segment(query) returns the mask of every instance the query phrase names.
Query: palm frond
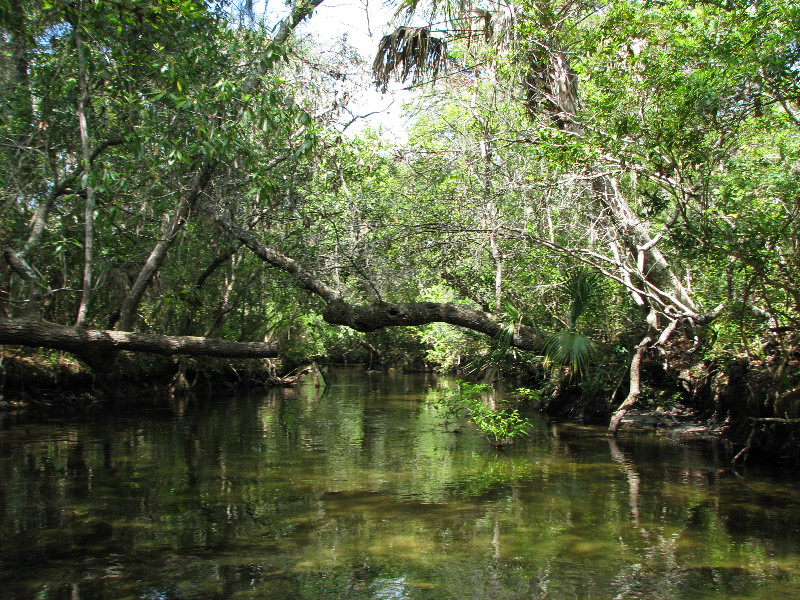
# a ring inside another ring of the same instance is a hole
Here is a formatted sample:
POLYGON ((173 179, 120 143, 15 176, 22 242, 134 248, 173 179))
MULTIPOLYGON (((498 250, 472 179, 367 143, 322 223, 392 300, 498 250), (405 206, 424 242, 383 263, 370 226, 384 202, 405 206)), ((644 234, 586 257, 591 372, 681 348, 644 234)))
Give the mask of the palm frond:
POLYGON ((417 83, 427 76, 435 78, 446 59, 446 42, 432 35, 430 29, 423 27, 404 27, 398 28, 392 33, 385 36, 381 39, 376 57, 373 63, 373 71, 376 87, 383 92, 387 91, 389 81, 393 75, 400 81, 406 81, 410 77, 413 85, 417 83))
POLYGON ((596 272, 581 270, 577 270, 566 283, 565 286, 571 300, 570 314, 568 324, 570 330, 573 331, 579 318, 585 313, 589 306, 591 301, 598 291, 598 276, 596 272))
POLYGON ((544 340, 545 365, 569 366, 575 375, 581 376, 588 372, 591 357, 595 349, 594 343, 588 338, 573 331, 564 331, 551 334, 544 340))
POLYGON ((468 362, 465 366, 465 371, 473 377, 477 378, 481 373, 483 381, 491 381, 500 370, 506 360, 513 351, 511 346, 515 329, 513 323, 509 323, 503 325, 497 335, 493 338, 487 353, 468 362))

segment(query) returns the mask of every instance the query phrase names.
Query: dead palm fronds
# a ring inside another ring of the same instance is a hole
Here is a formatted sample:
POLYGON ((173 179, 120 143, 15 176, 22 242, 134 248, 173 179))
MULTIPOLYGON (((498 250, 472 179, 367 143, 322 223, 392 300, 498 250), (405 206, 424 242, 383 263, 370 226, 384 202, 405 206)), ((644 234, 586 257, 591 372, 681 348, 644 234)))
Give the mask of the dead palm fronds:
POLYGON ((440 68, 446 59, 446 41, 433 36, 428 28, 403 26, 398 28, 392 33, 383 37, 379 45, 379 49, 373 64, 373 71, 376 85, 381 92, 387 91, 389 81, 393 75, 400 81, 405 81, 411 77, 411 84, 418 84, 425 75, 435 79, 440 68))

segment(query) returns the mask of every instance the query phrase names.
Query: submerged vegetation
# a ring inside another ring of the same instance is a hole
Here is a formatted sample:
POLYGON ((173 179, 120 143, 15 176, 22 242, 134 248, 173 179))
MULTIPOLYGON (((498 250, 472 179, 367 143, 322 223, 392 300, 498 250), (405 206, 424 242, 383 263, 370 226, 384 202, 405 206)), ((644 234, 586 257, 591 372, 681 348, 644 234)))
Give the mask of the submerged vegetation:
MULTIPOLYGON (((146 365, 183 386, 212 379, 216 372, 282 375, 311 362, 358 362, 374 368, 455 372, 497 386, 514 377, 533 390, 549 413, 607 421, 612 435, 633 406, 688 411, 725 426, 743 459, 758 457, 800 462, 800 287, 800 78, 800 4, 794 0, 753 2, 526 0, 519 2, 397 1, 395 21, 383 30, 375 60, 365 60, 343 40, 325 50, 302 30, 324 0, 292 3, 283 20, 256 17, 253 3, 149 0, 4 0, 0 5, 0 223, 0 344, 44 348, 40 363, 54 350, 77 357, 93 389, 135 374, 147 381, 146 365), (386 92, 396 80, 409 87, 407 138, 395 139, 376 129, 350 127, 361 120, 353 102, 375 86, 386 92), (130 350, 167 354, 167 359, 130 360, 130 350)), ((497 415, 475 408, 475 422, 498 444, 525 430, 522 421, 503 431, 497 415)), ((13 348, 0 364, 4 401, 14 403, 20 386, 10 366, 13 348)))

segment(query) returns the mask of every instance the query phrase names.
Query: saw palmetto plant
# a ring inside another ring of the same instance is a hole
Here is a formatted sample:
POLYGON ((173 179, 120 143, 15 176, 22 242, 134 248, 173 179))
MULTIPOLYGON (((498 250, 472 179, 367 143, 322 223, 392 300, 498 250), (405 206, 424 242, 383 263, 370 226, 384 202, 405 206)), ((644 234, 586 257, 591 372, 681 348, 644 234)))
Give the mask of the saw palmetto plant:
POLYGON ((596 273, 581 270, 574 273, 565 284, 565 288, 570 298, 570 311, 567 322, 568 330, 549 334, 544 342, 545 365, 552 365, 569 367, 573 375, 582 376, 588 371, 591 356, 595 348, 594 344, 590 339, 576 331, 577 320, 585 313, 598 290, 596 273))

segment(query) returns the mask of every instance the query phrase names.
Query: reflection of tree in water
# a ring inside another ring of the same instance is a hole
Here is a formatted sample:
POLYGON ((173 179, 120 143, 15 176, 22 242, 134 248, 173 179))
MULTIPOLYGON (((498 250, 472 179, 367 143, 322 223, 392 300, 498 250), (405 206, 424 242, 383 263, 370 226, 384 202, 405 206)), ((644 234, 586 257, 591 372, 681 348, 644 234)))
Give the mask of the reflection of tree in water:
MULTIPOLYGON (((643 525, 640 504, 641 478, 633 462, 621 449, 616 439, 610 437, 608 441, 612 460, 619 465, 628 482, 630 513, 633 524, 647 544, 640 556, 645 560, 624 566, 613 582, 612 588, 618 598, 650 598, 656 600, 662 599, 704 597, 706 592, 719 592, 736 595, 752 593, 763 579, 762 575, 742 567, 720 566, 699 566, 683 567, 680 552, 681 538, 693 526, 692 519, 693 513, 689 511, 683 521, 683 528, 668 535, 662 523, 643 525)), ((697 475, 687 463, 682 472, 682 479, 696 479, 690 483, 697 483, 697 475)), ((718 514, 719 504, 713 507, 715 521, 725 521, 718 514)), ((702 482, 707 486, 708 480, 703 477, 702 482)))
POLYGON ((609 446, 612 460, 621 466, 622 470, 625 474, 629 484, 631 512, 634 524, 638 529, 640 525, 639 494, 640 478, 633 465, 621 450, 615 438, 609 438, 609 446))
MULTIPOLYGON (((780 566, 798 555, 796 486, 766 478, 739 479, 722 472, 697 447, 624 438, 609 442, 597 428, 542 424, 540 435, 499 454, 468 432, 458 436, 444 432, 418 392, 376 393, 371 385, 334 389, 322 399, 305 393, 191 401, 174 415, 160 412, 86 424, 47 427, 18 454, 0 459, 0 512, 5 536, 0 551, 0 578, 39 560, 36 577, 52 586, 40 598, 160 597, 174 599, 254 597, 312 599, 447 598, 695 598, 718 594, 759 597, 797 582, 798 572, 780 566)), ((13 597, 25 600, 36 596, 8 585, 13 597)))

